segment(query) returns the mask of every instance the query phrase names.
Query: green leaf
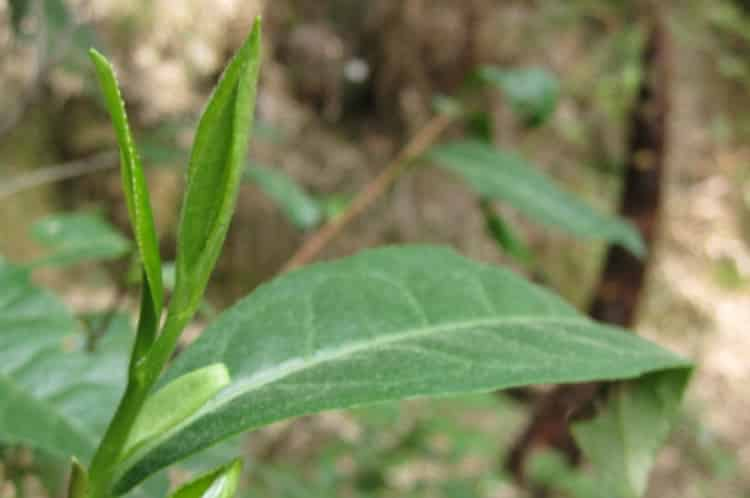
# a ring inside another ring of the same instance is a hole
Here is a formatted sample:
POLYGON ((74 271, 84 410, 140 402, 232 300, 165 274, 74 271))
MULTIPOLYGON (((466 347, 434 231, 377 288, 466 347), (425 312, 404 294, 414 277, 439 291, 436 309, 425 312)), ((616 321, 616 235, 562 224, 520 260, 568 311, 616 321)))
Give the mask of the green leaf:
POLYGON ((620 329, 592 322, 554 295, 501 268, 475 263, 445 249, 418 246, 372 250, 337 262, 314 265, 283 276, 263 286, 221 315, 177 360, 167 374, 167 380, 217 362, 226 364, 233 382, 189 419, 136 452, 119 466, 116 491, 123 492, 149 474, 229 436, 287 418, 321 411, 421 396, 445 396, 541 383, 564 383, 633 378, 655 371, 689 368, 686 361, 620 329))
POLYGON ((170 498, 232 498, 235 494, 238 487, 242 468, 242 460, 236 459, 226 465, 204 475, 194 480, 179 488, 170 498))
POLYGON ((158 244, 150 202, 150 198, 142 165, 131 134, 124 105, 113 68, 107 59, 92 48, 89 53, 94 64, 102 92, 116 132, 120 150, 121 174, 127 207, 135 238, 142 261, 151 299, 153 303, 153 316, 160 316, 163 303, 163 289, 161 277, 161 263, 158 244))
POLYGON ((130 453, 146 442, 175 426, 194 413, 231 381, 226 367, 221 364, 214 364, 184 375, 173 381, 154 394, 147 400, 132 429, 127 443, 123 451, 123 455, 130 453))
POLYGON ((616 216, 599 212, 575 196, 559 188, 524 159, 514 153, 503 151, 479 142, 456 142, 432 148, 428 156, 442 167, 459 175, 477 192, 484 198, 505 201, 535 221, 563 230, 580 237, 597 238, 620 244, 635 255, 642 256, 645 252, 643 241, 634 226, 616 216))
POLYGON ((556 76, 545 69, 536 67, 510 70, 504 70, 491 66, 483 66, 478 73, 479 79, 484 82, 498 86, 514 111, 524 122, 528 126, 533 127, 540 126, 550 117, 556 108, 560 94, 560 83, 556 76))
POLYGON ((226 69, 207 105, 198 126, 187 173, 187 181, 178 233, 176 269, 176 287, 171 305, 177 313, 189 317, 197 308, 223 244, 235 206, 242 173, 245 168, 247 147, 252 126, 257 83, 260 65, 261 45, 260 21, 258 20, 252 32, 226 69))
POLYGON ((279 170, 255 164, 251 164, 245 171, 244 180, 252 182, 277 203, 291 222, 300 229, 307 230, 318 226, 322 220, 323 216, 320 205, 306 193, 288 176, 279 170))
POLYGON ((578 423, 573 426, 573 432, 580 446, 590 459, 596 478, 598 494, 601 498, 639 498, 645 493, 649 472, 657 453, 669 434, 679 401, 686 386, 690 374, 689 370, 653 372, 635 383, 625 383, 617 386, 602 414, 593 420, 578 423))
POLYGON ((97 261, 117 259, 129 253, 131 245, 125 237, 99 215, 74 213, 75 214, 56 214, 37 221, 31 226, 31 235, 37 242, 51 250, 51 254, 32 263, 33 266, 65 266, 77 264, 86 261, 97 261))
POLYGON ((513 258, 524 264, 529 264, 532 260, 532 255, 528 247, 520 238, 513 229, 494 209, 491 202, 485 201, 481 201, 480 206, 485 219, 486 230, 492 237, 500 248, 513 258))
POLYGON ((50 294, 31 286, 28 271, 0 262, 0 441, 13 444, 23 444, 40 449, 67 460, 73 455, 84 461, 90 457, 124 387, 127 355, 123 352, 104 352, 93 356, 79 351, 67 352, 75 347, 75 338, 81 334, 76 322, 61 303, 50 294))

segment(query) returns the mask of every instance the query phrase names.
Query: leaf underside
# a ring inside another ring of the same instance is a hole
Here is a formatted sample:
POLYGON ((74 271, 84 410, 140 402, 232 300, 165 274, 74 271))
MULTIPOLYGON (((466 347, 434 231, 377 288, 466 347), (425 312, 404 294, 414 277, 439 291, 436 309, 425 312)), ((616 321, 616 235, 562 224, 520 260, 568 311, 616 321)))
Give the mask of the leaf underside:
POLYGON ((689 368, 685 361, 651 343, 613 327, 594 323, 552 294, 503 269, 472 262, 447 249, 410 246, 367 251, 353 257, 292 272, 264 286, 221 315, 179 358, 163 382, 212 363, 225 363, 233 382, 192 417, 121 464, 116 490, 123 491, 155 471, 231 435, 284 419, 325 410, 421 396, 444 396, 531 384, 580 382, 596 380, 634 379, 650 372, 689 368))

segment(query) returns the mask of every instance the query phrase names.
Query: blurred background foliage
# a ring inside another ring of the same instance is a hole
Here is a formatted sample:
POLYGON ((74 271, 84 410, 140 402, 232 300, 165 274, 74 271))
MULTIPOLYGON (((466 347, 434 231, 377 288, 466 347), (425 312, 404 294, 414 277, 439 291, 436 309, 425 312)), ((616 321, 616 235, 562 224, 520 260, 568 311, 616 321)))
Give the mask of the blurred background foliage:
MULTIPOLYGON (((627 117, 643 74, 641 55, 645 33, 639 18, 640 1, 353 0, 137 0, 0 0, 0 255, 10 261, 34 265, 36 282, 60 293, 94 337, 128 318, 118 313, 135 308, 133 288, 139 277, 131 268, 127 221, 117 170, 116 144, 85 53, 90 45, 112 56, 118 70, 137 140, 147 165, 158 230, 166 248, 173 247, 186 149, 200 105, 256 14, 264 14, 266 49, 253 151, 237 215, 202 315, 207 318, 274 275, 315 227, 345 210, 350 199, 429 121, 434 109, 450 110, 450 101, 439 97, 460 94, 466 81, 477 76, 497 82, 503 92, 486 89, 468 131, 522 154, 563 186, 604 211, 613 211, 622 181, 627 117), (535 88, 547 97, 527 102, 524 96, 535 88)), ((750 149, 750 3, 739 0, 662 1, 673 40, 670 135, 663 224, 637 331, 697 360, 700 366, 681 420, 654 473, 649 497, 750 497, 750 332, 750 250, 750 149)), ((511 400, 488 395, 432 402, 413 401, 287 422, 216 447, 217 463, 238 452, 249 456, 246 476, 254 495, 280 497, 523 497, 501 470, 501 456, 522 426, 527 409, 511 400)), ((575 304, 584 307, 599 271, 605 244, 582 241, 525 221, 513 208, 481 204, 457 177, 445 170, 417 168, 325 251, 327 259, 383 243, 418 242, 450 244, 471 257, 528 271, 575 304)), ((2 447, 0 497, 59 496, 64 475, 46 456, 20 447, 2 447)), ((561 496, 584 497, 592 484, 580 480, 552 453, 535 458, 531 478, 558 489, 561 496)), ((212 464, 207 458, 187 462, 168 476, 174 483, 212 464)), ((460 137, 461 129, 450 129, 447 138, 460 137)))

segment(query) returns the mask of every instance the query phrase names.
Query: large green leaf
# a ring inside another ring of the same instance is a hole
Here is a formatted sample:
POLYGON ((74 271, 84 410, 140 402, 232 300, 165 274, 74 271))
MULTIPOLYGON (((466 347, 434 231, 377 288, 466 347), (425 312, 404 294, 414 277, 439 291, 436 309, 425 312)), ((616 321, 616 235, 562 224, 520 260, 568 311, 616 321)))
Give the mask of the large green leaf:
POLYGON ((227 67, 208 103, 199 122, 188 167, 186 189, 178 232, 176 271, 176 285, 171 309, 187 317, 196 309, 222 247, 235 206, 240 182, 245 167, 249 136, 252 129, 257 83, 260 68, 261 40, 260 21, 227 67))
POLYGON ((649 372, 688 368, 686 361, 618 328, 594 323, 558 298, 507 270, 473 262, 445 249, 417 246, 374 250, 336 262, 316 265, 288 274, 264 286, 220 316, 179 358, 163 382, 213 363, 225 363, 233 382, 187 421, 162 435, 120 464, 118 490, 122 492, 156 470, 231 435, 289 417, 376 402, 423 396, 444 396, 531 384, 577 382, 605 379, 637 378, 649 372))
POLYGON ((516 154, 500 150, 480 142, 455 142, 433 148, 428 155, 439 165, 461 176, 480 194, 486 198, 505 201, 534 220, 581 237, 597 238, 620 244, 636 255, 644 255, 645 248, 638 231, 629 223, 615 216, 599 212, 575 196, 557 187, 531 164, 516 154))
POLYGON ((322 221, 323 215, 320 204, 305 192, 288 176, 279 170, 274 169, 256 164, 251 164, 245 171, 244 176, 246 180, 254 183, 272 199, 276 202, 290 221, 300 229, 307 230, 315 227, 322 221))
POLYGON ((34 262, 34 266, 50 265, 59 266, 71 265, 86 261, 95 261, 117 259, 127 254, 131 248, 131 244, 125 237, 99 215, 88 213, 63 213, 49 216, 35 222, 31 227, 31 233, 34 239, 42 245, 51 250, 50 254, 34 262))
POLYGON ((67 459, 74 455, 85 461, 90 457, 123 389, 127 362, 127 354, 110 351, 95 355, 65 351, 75 347, 75 337, 78 333, 78 325, 61 303, 48 293, 32 287, 26 270, 0 262, 0 441, 25 444, 67 459))
POLYGON ((144 172, 130 129, 125 109, 113 67, 105 57, 92 48, 90 53, 116 134, 119 145, 121 166, 121 174, 126 203, 135 238, 142 261, 150 298, 153 304, 151 314, 157 317, 161 314, 163 300, 163 287, 161 277, 161 264, 158 242, 144 172))

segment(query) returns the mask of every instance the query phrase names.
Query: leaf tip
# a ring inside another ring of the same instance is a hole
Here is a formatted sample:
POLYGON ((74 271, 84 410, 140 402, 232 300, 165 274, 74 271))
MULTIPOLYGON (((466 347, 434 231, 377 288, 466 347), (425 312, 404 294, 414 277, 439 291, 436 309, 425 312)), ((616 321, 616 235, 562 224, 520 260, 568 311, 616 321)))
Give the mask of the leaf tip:
POLYGON ((89 56, 93 63, 98 66, 104 64, 110 66, 108 59, 100 52, 94 47, 90 47, 88 51, 89 56))

